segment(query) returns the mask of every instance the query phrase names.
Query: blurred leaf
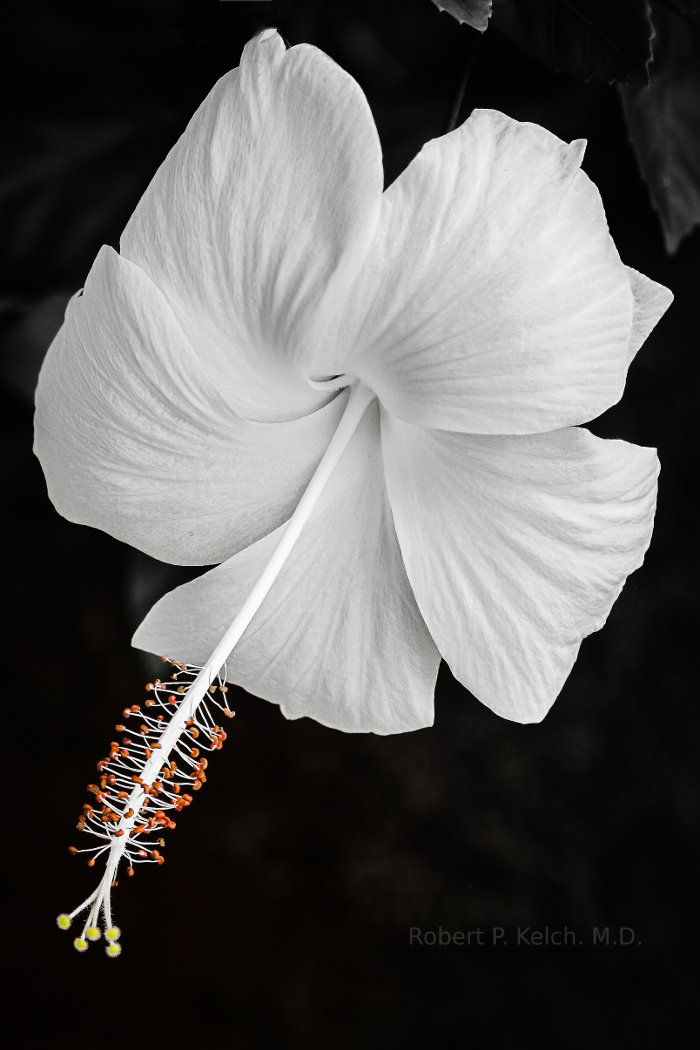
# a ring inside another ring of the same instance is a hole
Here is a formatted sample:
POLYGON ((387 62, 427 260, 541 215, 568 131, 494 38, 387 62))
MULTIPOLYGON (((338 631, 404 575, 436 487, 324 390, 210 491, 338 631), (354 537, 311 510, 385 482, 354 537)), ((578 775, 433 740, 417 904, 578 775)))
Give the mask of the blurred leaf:
POLYGON ((700 26, 700 0, 656 0, 657 3, 700 26))
POLYGON ((33 403, 38 375, 47 348, 55 336, 63 321, 67 303, 73 290, 65 289, 35 300, 0 299, 0 376, 6 385, 29 403, 33 403))
POLYGON ((0 182, 0 206, 5 217, 0 272, 0 281, 3 291, 32 297, 60 286, 73 287, 81 284, 101 243, 114 243, 163 154, 178 123, 178 115, 154 99, 143 100, 139 113, 133 103, 121 113, 108 113, 106 106, 97 115, 79 111, 77 106, 69 110, 26 116, 22 129, 23 137, 13 142, 14 166, 0 182))
POLYGON ((116 243, 124 225, 159 163, 216 80, 236 64, 244 44, 280 8, 278 3, 218 4, 217 0, 63 0, 34 0, 28 5, 15 5, 10 25, 0 37, 0 92, 10 101, 4 114, 0 174, 0 209, 4 227, 0 244, 0 287, 3 295, 30 301, 60 289, 80 286, 101 243, 116 243))
POLYGON ((653 203, 661 219, 667 251, 674 252, 683 238, 700 223, 700 33, 676 16, 658 13, 656 17, 657 37, 650 87, 646 88, 626 87, 621 90, 624 111, 630 136, 642 174, 648 185, 653 203))
POLYGON ((491 0, 432 0, 440 11, 446 11, 462 24, 466 24, 482 32, 486 30, 491 13, 492 5, 491 0))
POLYGON ((654 34, 648 0, 529 0, 496 0, 494 9, 495 25, 516 43, 556 70, 568 72, 585 80, 595 79, 605 83, 622 82, 648 83, 648 66, 652 56, 651 42, 654 34))

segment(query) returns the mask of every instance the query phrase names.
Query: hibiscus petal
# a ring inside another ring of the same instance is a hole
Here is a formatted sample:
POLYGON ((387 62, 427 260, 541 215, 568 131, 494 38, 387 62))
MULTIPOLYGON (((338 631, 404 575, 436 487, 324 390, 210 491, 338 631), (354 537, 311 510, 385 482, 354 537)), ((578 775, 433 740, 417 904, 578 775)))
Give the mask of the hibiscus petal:
POLYGON ((603 624, 628 574, 640 565, 650 540, 654 514, 658 463, 654 450, 601 439, 578 427, 528 437, 497 437, 423 431, 386 414, 381 421, 388 492, 404 561, 419 606, 438 648, 456 677, 497 714, 519 722, 540 721, 556 698, 575 660, 581 640, 603 624))
MULTIPOLYGON (((418 425, 476 433, 520 434, 548 431, 593 418, 620 398, 630 359, 632 296, 628 277, 610 237, 598 191, 580 169, 582 142, 566 144, 544 129, 489 111, 478 111, 457 131, 429 143, 385 194, 375 242, 348 299, 348 310, 337 319, 337 356, 326 365, 357 375, 374 390, 391 413, 418 425)), ((649 288, 638 283, 636 288, 642 308, 649 288)))
POLYGON ((365 97, 353 79, 316 48, 301 44, 286 51, 280 36, 270 30, 246 45, 239 67, 218 82, 158 171, 120 239, 122 254, 143 267, 164 292, 191 341, 205 345, 212 359, 235 362, 238 386, 230 392, 232 405, 241 416, 259 419, 289 419, 321 405, 321 395, 309 385, 306 358, 318 344, 343 291, 360 266, 376 227, 383 184, 381 151, 375 126, 365 97))
POLYGON ((630 267, 626 267, 632 293, 634 306, 632 328, 629 351, 631 360, 670 305, 674 298, 672 292, 664 286, 654 281, 630 267))
MULTIPOLYGON (((350 442, 280 574, 227 663, 227 679, 279 705, 287 718, 308 716, 332 728, 388 734, 429 726, 433 720, 433 691, 440 658, 418 611, 402 562, 384 487, 377 407, 373 403, 350 442)), ((281 534, 281 528, 194 581, 171 592, 155 605, 135 634, 133 645, 201 665, 214 649, 269 560, 281 534)))
POLYGON ((205 354, 188 342, 161 293, 140 269, 104 247, 95 261, 82 295, 72 300, 64 324, 46 356, 38 385, 34 447, 46 475, 50 497, 60 514, 74 521, 95 526, 162 560, 183 564, 210 564, 230 556, 284 522, 297 504, 339 421, 347 396, 343 394, 310 416, 284 423, 257 423, 239 419, 231 409, 225 392, 236 381, 233 361, 225 371, 214 371, 205 354))

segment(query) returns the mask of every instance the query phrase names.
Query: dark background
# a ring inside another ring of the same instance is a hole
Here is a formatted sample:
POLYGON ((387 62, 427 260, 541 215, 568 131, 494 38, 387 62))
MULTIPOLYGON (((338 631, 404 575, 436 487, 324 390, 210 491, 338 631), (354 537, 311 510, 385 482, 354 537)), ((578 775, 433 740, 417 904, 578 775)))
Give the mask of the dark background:
POLYGON ((98 946, 79 956, 53 921, 91 891, 95 875, 67 853, 78 811, 124 704, 139 702, 149 671, 128 641, 149 603, 182 578, 104 535, 60 520, 48 501, 39 465, 32 455, 32 393, 42 355, 101 243, 113 243, 151 175, 215 79, 237 63, 245 40, 260 26, 276 20, 289 42, 316 42, 360 81, 376 116, 390 182, 426 140, 440 133, 467 60, 473 34, 426 1, 272 4, 169 0, 36 0, 2 27, 5 168, 0 179, 0 337, 2 341, 4 596, 10 629, 4 729, 10 753, 4 761, 9 927, 6 986, 20 1026, 12 1046, 150 1045, 151 1039, 209 1050, 230 1047, 599 1047, 689 1046, 697 945, 697 703, 693 568, 697 527, 688 496, 697 468, 697 438, 690 419, 698 398, 699 234, 691 235, 670 259, 626 135, 617 90, 553 73, 490 28, 479 44, 464 107, 487 106, 590 142, 584 166, 600 189, 622 260, 671 287, 677 300, 632 367, 624 402, 592 425, 597 433, 658 447, 662 465, 657 526, 646 564, 627 584, 603 631, 587 640, 564 692, 543 724, 524 727, 499 720, 441 671, 434 729, 390 738, 342 735, 305 720, 286 723, 275 706, 240 693, 226 748, 211 765, 208 785, 168 837, 166 867, 142 869, 114 893, 124 952, 112 963, 98 946), (483 931, 488 941, 493 925, 507 927, 507 947, 409 947, 409 928, 483 931), (571 929, 583 944, 561 948, 515 946, 516 927, 571 929), (592 946, 592 927, 633 928, 630 946, 592 946))

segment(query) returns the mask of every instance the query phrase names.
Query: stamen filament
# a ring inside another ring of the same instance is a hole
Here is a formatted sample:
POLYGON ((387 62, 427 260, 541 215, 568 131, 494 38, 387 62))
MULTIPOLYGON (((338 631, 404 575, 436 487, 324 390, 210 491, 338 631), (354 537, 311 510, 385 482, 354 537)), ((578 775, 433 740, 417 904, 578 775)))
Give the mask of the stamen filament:
MULTIPOLYGON (((266 566, 237 615, 204 665, 196 669, 177 664, 179 674, 195 676, 187 687, 154 682, 155 698, 146 704, 164 709, 157 717, 143 714, 139 733, 144 744, 125 739, 122 746, 113 742, 109 757, 99 764, 102 788, 89 786, 98 803, 105 803, 100 820, 88 804, 79 825, 107 843, 90 851, 71 848, 71 852, 91 852, 90 866, 104 852, 109 851, 104 875, 95 891, 72 913, 58 917, 59 927, 65 929, 79 912, 90 909, 81 935, 73 942, 79 951, 85 950, 88 929, 93 934, 101 911, 104 917, 108 956, 117 956, 119 931, 112 923, 111 892, 120 863, 127 853, 130 865, 146 860, 163 860, 157 850, 140 848, 140 835, 153 831, 158 824, 173 827, 163 810, 188 806, 192 796, 180 794, 180 786, 168 787, 175 774, 196 790, 205 780, 206 759, 195 762, 201 751, 218 750, 225 735, 216 725, 204 702, 212 699, 213 681, 218 680, 218 690, 227 691, 218 675, 276 580, 354 432, 375 395, 359 381, 350 387, 348 400, 339 423, 328 446, 266 566), (174 752, 181 763, 195 769, 194 775, 180 770, 171 759, 174 752), (147 808, 152 798, 158 798, 155 813, 147 808), (197 747, 189 746, 196 739, 197 747)), ((124 710, 124 717, 140 714, 140 708, 136 705, 124 710)), ((224 713, 232 715, 226 704, 224 713)))

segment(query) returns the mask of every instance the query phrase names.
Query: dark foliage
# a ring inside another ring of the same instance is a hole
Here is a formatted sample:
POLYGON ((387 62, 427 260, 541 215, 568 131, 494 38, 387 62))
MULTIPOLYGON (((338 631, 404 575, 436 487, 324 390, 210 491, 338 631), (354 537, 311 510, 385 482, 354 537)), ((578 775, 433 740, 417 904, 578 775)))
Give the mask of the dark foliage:
POLYGON ((587 80, 595 79, 604 83, 623 82, 647 83, 653 31, 648 0, 543 0, 501 0, 496 11, 502 18, 501 24, 512 31, 531 53, 557 71, 565 71, 587 80))
POLYGON ((676 16, 659 11, 656 16, 657 36, 651 82, 647 89, 627 86, 622 89, 625 117, 641 170, 662 223, 667 249, 671 252, 676 250, 681 240, 700 223, 700 29, 676 16))
POLYGON ((462 24, 465 24, 481 32, 486 30, 492 10, 492 0, 432 0, 440 10, 448 12, 462 24))

